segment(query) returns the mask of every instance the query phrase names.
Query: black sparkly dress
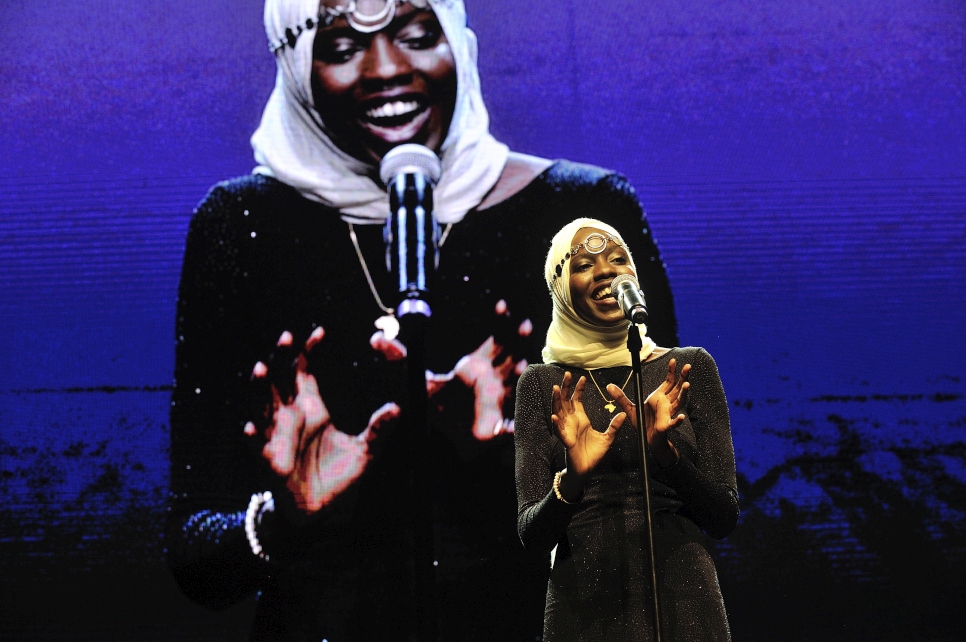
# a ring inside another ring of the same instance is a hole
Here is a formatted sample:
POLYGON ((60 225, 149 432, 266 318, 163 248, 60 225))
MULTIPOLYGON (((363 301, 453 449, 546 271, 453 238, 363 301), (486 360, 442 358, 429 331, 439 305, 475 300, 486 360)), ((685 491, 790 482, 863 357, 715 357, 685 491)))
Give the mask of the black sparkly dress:
MULTIPOLYGON (((403 366, 387 362, 368 345, 375 319, 381 316, 339 213, 266 176, 247 176, 215 186, 196 210, 188 234, 178 299, 175 383, 171 412, 171 496, 166 541, 169 563, 183 592, 202 604, 219 609, 259 592, 252 640, 409 640, 413 629, 408 502, 408 453, 397 429, 379 438, 377 454, 361 480, 308 521, 279 510, 263 544, 272 561, 266 563, 251 553, 244 531, 244 513, 253 492, 282 492, 242 427, 264 406, 249 380, 254 363, 266 360, 283 330, 290 330, 300 346, 317 323, 326 333, 310 364, 336 429, 355 435, 365 428, 372 412, 388 401, 402 402, 403 366)), ((642 271, 640 281, 656 311, 650 332, 664 344, 676 344, 677 332, 667 275, 636 195, 623 177, 589 166, 558 161, 516 195, 486 210, 471 212, 450 230, 440 253, 440 267, 432 287, 427 368, 445 374, 492 335, 515 357, 537 362, 551 316, 542 268, 551 237, 567 222, 589 214, 621 229, 642 271), (534 333, 526 339, 517 336, 516 327, 529 317, 534 333), (497 317, 493 309, 501 298, 507 302, 511 317, 497 317)), ((478 442, 471 434, 474 400, 472 391, 454 381, 430 399, 434 465, 438 602, 443 640, 533 640, 539 633, 547 564, 524 553, 516 532, 512 434, 478 442)), ((355 226, 360 246, 382 298, 392 306, 393 276, 386 271, 382 225, 355 226)), ((503 416, 512 416, 514 382, 510 382, 503 416)))
MULTIPOLYGON (((557 499, 551 487, 555 473, 565 467, 565 450, 550 419, 552 386, 561 382, 565 369, 573 373, 574 381, 589 374, 586 370, 555 365, 530 366, 518 382, 515 432, 519 535, 527 549, 542 555, 556 547, 553 566, 546 593, 544 642, 642 642, 654 639, 649 567, 647 561, 638 433, 628 421, 618 433, 613 445, 589 477, 581 501, 569 505, 557 499)), ((705 548, 706 537, 724 538, 734 529, 738 516, 735 466, 726 399, 713 358, 701 348, 675 349, 643 365, 643 390, 649 394, 666 376, 669 359, 691 364, 685 421, 671 429, 669 436, 681 456, 673 467, 664 470, 651 458, 652 514, 664 640, 678 642, 730 640, 729 627, 713 561, 705 548)), ((605 430, 612 417, 600 392, 589 378, 583 396, 584 407, 594 429, 605 430)), ((624 384, 630 371, 629 366, 593 370, 594 379, 606 395, 607 383, 624 384)), ((636 402, 632 383, 627 385, 626 394, 636 402)))

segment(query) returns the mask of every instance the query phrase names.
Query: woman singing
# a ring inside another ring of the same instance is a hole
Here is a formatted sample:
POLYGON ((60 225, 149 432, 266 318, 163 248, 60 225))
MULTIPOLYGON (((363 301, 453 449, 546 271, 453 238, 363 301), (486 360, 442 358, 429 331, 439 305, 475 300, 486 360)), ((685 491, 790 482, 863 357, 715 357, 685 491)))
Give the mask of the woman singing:
POLYGON ((564 222, 601 206, 622 229, 635 230, 628 242, 647 268, 638 275, 661 314, 652 327, 672 346, 677 330, 665 269, 634 192, 624 178, 599 168, 511 153, 490 135, 476 65, 476 43, 459 0, 267 0, 264 14, 269 43, 277 62, 276 85, 252 140, 257 166, 252 174, 217 184, 198 207, 188 233, 178 300, 175 381, 171 413, 171 490, 166 545, 171 569, 185 593, 201 604, 218 609, 258 593, 252 640, 406 640, 413 631, 409 452, 396 424, 405 396, 402 371, 406 350, 393 336, 395 277, 387 269, 383 228, 390 209, 378 165, 387 151, 402 143, 420 143, 439 155, 443 173, 433 195, 440 226, 439 265, 432 287, 426 360, 432 442, 437 593, 441 635, 444 640, 532 640, 539 632, 540 573, 522 551, 514 527, 512 391, 520 371, 540 355, 528 337, 543 335, 549 325, 539 252, 564 222))
MULTIPOLYGON (((544 365, 531 365, 518 380, 515 432, 519 535, 527 549, 544 555, 551 551, 552 569, 546 595, 544 642, 626 642, 654 640, 640 457, 629 352, 626 347, 627 322, 609 286, 617 275, 638 273, 627 245, 614 227, 593 219, 578 219, 564 226, 553 239, 544 272, 553 300, 552 320, 543 352, 544 365)), ((735 467, 727 403, 713 358, 701 348, 661 348, 644 336, 642 363, 643 390, 653 390, 643 406, 651 479, 653 525, 665 641, 729 640, 729 628, 713 562, 704 545, 705 533, 719 539, 728 535, 736 525, 738 514, 735 467)))

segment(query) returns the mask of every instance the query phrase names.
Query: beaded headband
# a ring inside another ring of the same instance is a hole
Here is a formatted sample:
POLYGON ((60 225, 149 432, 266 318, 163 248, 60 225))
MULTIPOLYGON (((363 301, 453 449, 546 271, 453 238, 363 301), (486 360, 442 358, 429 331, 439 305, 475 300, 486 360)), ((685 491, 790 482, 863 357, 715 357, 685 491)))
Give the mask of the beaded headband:
POLYGON ((572 246, 555 268, 555 273, 552 278, 551 283, 555 282, 557 278, 562 276, 563 271, 563 267, 569 259, 573 258, 581 248, 586 249, 587 252, 594 255, 602 253, 610 241, 621 247, 625 247, 621 239, 601 232, 592 232, 585 238, 583 242, 572 246))
POLYGON ((308 18, 305 22, 286 29, 284 33, 284 38, 269 43, 269 49, 274 54, 287 47, 294 48, 298 39, 303 32, 312 30, 319 26, 328 27, 337 19, 344 16, 351 27, 361 33, 372 33, 384 28, 394 19, 397 6, 408 3, 420 10, 429 7, 429 0, 382 0, 383 4, 382 8, 372 13, 364 13, 359 7, 357 0, 343 0, 345 4, 338 5, 333 7, 321 4, 317 16, 308 18))

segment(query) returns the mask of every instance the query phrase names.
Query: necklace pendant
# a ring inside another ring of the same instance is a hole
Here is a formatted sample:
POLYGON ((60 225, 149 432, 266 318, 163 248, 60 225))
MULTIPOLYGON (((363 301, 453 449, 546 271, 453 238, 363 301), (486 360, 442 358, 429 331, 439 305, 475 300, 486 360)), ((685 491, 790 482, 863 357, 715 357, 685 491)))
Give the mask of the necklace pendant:
POLYGON ((609 402, 604 404, 605 409, 610 413, 614 413, 616 409, 616 406, 614 402, 609 402))
POLYGON ((394 314, 390 313, 382 316, 377 319, 374 324, 376 328, 383 331, 387 340, 392 341, 399 335, 400 325, 394 314))

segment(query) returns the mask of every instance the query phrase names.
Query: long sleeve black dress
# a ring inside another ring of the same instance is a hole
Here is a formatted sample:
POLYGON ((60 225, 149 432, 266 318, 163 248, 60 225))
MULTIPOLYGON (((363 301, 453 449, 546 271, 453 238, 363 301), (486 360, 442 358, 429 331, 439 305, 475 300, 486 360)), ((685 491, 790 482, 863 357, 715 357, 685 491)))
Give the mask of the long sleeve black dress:
MULTIPOLYGON (((337 429, 355 435, 365 428, 371 413, 387 401, 403 401, 401 365, 384 361, 368 344, 380 314, 339 213, 266 176, 247 176, 215 186, 198 208, 189 228, 178 299, 175 383, 171 412, 171 494, 166 544, 171 567, 182 589, 197 602, 220 609, 258 591, 260 595, 252 639, 402 641, 412 629, 405 496, 408 478, 406 445, 391 431, 378 441, 378 451, 363 478, 311 520, 288 519, 280 511, 265 548, 272 553, 268 564, 251 553, 243 530, 244 512, 253 493, 280 490, 242 426, 261 410, 249 380, 254 363, 266 360, 283 329, 294 333, 298 346, 317 324, 327 333, 313 359, 312 371, 337 429)), ((515 357, 537 362, 550 319, 542 265, 552 235, 576 216, 595 215, 622 230, 642 271, 641 282, 656 311, 650 332, 664 343, 676 344, 677 332, 667 275, 636 195, 623 177, 593 167, 558 161, 519 193, 487 210, 471 212, 447 233, 432 291, 427 368, 443 374, 492 335, 515 357), (515 336, 517 324, 528 317, 535 327, 529 340, 515 336), (506 300, 512 317, 501 319, 492 312, 498 300, 506 300)), ((542 585, 539 567, 528 561, 516 536, 512 437, 506 434, 481 442, 472 437, 473 394, 456 382, 431 398, 440 612, 444 640, 530 640, 539 633, 542 585)), ((356 226, 360 245, 381 296, 392 306, 393 278, 385 269, 382 225, 356 226)), ((503 414, 512 416, 512 387, 503 414)))
MULTIPOLYGON (((593 428, 603 431, 614 414, 604 408, 607 383, 624 384, 630 367, 594 369, 594 385, 587 370, 555 365, 530 366, 518 382, 515 438, 519 534, 526 548, 541 555, 557 547, 546 595, 544 642, 641 642, 653 639, 652 606, 643 514, 639 437, 628 420, 607 453, 588 478, 581 501, 568 505, 556 498, 551 487, 555 473, 565 467, 565 450, 550 419, 552 386, 560 383, 565 371, 588 378, 582 401, 593 428)), ((735 466, 726 399, 714 361, 702 348, 675 349, 643 365, 643 391, 654 391, 667 374, 669 359, 676 358, 678 367, 691 363, 685 412, 687 419, 671 429, 669 436, 680 454, 678 462, 666 470, 650 459, 653 520, 664 638, 670 642, 730 640, 730 633, 713 562, 705 547, 705 534, 722 539, 734 529, 738 516, 735 466)), ((625 392, 636 402, 632 384, 625 392)))

